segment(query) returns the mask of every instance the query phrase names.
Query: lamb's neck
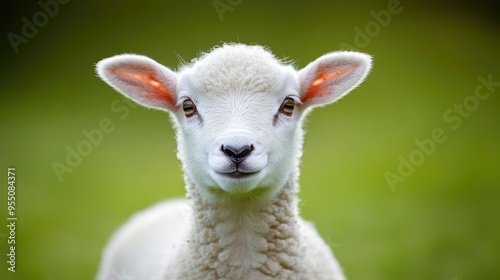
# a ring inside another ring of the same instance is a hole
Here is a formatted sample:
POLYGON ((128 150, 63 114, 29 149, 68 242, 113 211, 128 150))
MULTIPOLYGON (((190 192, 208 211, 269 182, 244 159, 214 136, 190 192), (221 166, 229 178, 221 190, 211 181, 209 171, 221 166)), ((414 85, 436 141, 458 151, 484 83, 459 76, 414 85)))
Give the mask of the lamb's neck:
POLYGON ((297 221, 298 217, 297 186, 291 181, 281 189, 277 195, 265 202, 257 202, 259 199, 235 199, 225 203, 215 204, 207 201, 194 190, 188 190, 188 195, 194 208, 191 234, 189 244, 193 270, 197 271, 205 276, 210 275, 207 279, 251 279, 264 279, 268 277, 283 279, 296 275, 301 269, 301 261, 303 257, 297 221))

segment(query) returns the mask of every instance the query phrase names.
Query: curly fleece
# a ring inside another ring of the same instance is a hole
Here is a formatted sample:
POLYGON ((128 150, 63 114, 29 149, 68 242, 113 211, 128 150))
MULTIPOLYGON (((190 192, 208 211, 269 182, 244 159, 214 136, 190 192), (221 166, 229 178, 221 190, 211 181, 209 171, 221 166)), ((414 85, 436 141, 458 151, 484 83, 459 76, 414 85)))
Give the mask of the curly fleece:
POLYGON ((191 219, 192 229, 179 258, 179 262, 183 266, 176 266, 174 279, 279 279, 343 279, 338 265, 324 243, 320 242, 320 247, 315 248, 310 239, 318 236, 313 228, 311 232, 317 236, 308 236, 303 233, 310 233, 310 226, 301 220, 298 215, 297 185, 291 180, 271 201, 263 202, 252 199, 244 199, 236 201, 228 201, 218 204, 209 203, 196 191, 196 187, 188 184, 188 199, 193 211, 191 219), (323 267, 318 272, 318 264, 323 267))

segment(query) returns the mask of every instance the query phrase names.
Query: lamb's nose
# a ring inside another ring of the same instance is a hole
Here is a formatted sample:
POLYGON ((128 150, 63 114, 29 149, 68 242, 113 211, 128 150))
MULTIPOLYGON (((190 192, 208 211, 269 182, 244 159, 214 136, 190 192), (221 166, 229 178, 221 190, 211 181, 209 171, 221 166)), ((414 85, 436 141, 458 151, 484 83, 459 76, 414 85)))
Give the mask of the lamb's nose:
POLYGON ((236 164, 240 164, 244 159, 244 158, 252 152, 254 148, 253 145, 247 145, 240 147, 235 147, 227 145, 223 145, 222 144, 221 149, 227 156, 231 158, 232 161, 236 164))

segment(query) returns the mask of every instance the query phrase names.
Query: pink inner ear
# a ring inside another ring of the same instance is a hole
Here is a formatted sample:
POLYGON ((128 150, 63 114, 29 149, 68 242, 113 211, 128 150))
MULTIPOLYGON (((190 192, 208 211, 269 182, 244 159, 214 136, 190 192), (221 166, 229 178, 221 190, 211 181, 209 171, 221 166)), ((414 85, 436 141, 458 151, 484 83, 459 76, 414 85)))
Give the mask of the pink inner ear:
POLYGON ((351 70, 352 69, 347 69, 343 70, 340 70, 332 72, 326 72, 319 70, 318 71, 316 76, 312 81, 306 93, 302 98, 302 102, 306 103, 308 101, 315 98, 323 96, 327 90, 327 88, 323 87, 321 87, 326 81, 332 78, 340 76, 351 70))
POLYGON ((146 94, 148 99, 153 99, 165 101, 172 105, 176 103, 175 102, 170 92, 165 87, 161 82, 159 82, 153 74, 139 74, 113 69, 112 72, 119 76, 127 78, 132 82, 138 87, 140 88, 142 92, 146 94), (154 91, 143 90, 145 84, 152 88, 154 91))

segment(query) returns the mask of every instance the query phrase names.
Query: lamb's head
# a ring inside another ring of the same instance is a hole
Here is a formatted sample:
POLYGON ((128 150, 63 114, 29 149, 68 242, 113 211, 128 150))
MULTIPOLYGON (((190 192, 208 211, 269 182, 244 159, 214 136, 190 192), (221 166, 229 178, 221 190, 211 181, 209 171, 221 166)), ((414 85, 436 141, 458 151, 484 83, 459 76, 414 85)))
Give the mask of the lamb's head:
POLYGON ((259 46, 250 46, 239 44, 232 44, 216 48, 175 72, 147 57, 135 55, 119 55, 100 61, 97 66, 98 75, 111 86, 131 99, 144 106, 171 112, 178 139, 178 153, 188 177, 206 197, 214 198, 231 195, 241 196, 258 193, 272 194, 277 192, 293 175, 301 155, 302 137, 302 120, 310 108, 331 103, 343 96, 359 84, 366 77, 371 65, 371 58, 365 54, 350 52, 329 53, 319 58, 300 71, 276 59, 270 52, 259 46))

